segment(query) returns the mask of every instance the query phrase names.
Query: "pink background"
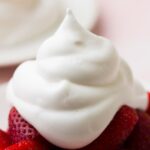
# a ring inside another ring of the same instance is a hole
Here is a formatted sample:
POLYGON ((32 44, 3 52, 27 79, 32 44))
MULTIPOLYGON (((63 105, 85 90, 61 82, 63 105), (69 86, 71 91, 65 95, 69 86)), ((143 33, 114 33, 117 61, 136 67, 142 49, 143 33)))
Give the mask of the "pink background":
POLYGON ((99 22, 100 20, 100 33, 111 39, 119 52, 120 52, 120 55, 124 57, 128 62, 130 64, 136 75, 138 78, 146 80, 150 85, 150 66, 149 68, 150 62, 150 0, 98 0, 99 2, 100 14, 99 22))

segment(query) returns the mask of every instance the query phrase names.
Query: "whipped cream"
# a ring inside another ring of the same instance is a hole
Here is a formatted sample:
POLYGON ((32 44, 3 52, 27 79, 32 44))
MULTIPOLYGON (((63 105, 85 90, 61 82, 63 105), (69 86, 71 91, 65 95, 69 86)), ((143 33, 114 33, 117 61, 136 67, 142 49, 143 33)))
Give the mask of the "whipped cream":
POLYGON ((134 108, 146 109, 148 101, 147 100, 146 92, 142 86, 137 82, 133 78, 130 68, 123 59, 121 59, 110 41, 102 37, 95 35, 84 29, 80 25, 69 9, 66 16, 66 17, 55 34, 47 40, 44 43, 39 49, 36 60, 28 61, 19 66, 9 84, 8 89, 8 98, 17 109, 22 116, 38 130, 40 134, 50 142, 62 148, 75 149, 83 147, 95 140, 101 134, 111 121, 116 113, 122 105, 128 105, 134 108))
POLYGON ((25 42, 27 43, 31 41, 32 40, 37 40, 37 38, 45 37, 46 36, 47 38, 47 32, 49 33, 53 31, 55 29, 62 19, 61 13, 62 15, 64 11, 64 10, 63 6, 60 1, 56 0, 55 1, 49 0, 1 0, 0 3, 0 44, 1 48, 10 48, 13 46, 20 45, 25 42))

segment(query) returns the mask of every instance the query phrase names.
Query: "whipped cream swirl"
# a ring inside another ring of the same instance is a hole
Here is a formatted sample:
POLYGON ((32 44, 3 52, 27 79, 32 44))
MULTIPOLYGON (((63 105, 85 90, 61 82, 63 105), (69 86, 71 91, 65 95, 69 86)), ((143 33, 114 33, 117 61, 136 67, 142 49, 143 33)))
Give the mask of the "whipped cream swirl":
POLYGON ((55 34, 51 37, 40 47, 36 60, 28 61, 22 64, 16 71, 8 86, 8 97, 24 118, 29 122, 49 141, 54 144, 63 148, 74 149, 84 147, 96 139, 105 129, 113 118, 116 113, 122 105, 128 105, 135 108, 146 109, 147 103, 146 91, 144 89, 139 83, 134 80, 130 69, 124 60, 120 58, 110 41, 102 37, 93 34, 83 29, 72 14, 69 9, 68 12, 64 20, 55 34))

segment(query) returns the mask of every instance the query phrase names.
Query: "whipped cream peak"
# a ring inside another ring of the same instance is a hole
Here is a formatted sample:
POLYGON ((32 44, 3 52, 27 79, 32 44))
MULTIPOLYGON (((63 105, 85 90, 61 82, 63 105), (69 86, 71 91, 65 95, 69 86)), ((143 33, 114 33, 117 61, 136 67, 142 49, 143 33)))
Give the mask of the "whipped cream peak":
POLYGON ((120 59, 117 53, 113 47, 110 41, 102 37, 97 36, 90 32, 84 29, 78 22, 70 10, 68 10, 66 16, 64 20, 54 35, 47 40, 40 48, 37 57, 38 67, 40 71, 47 79, 49 78, 55 80, 59 80, 66 79, 76 83, 81 83, 84 85, 93 85, 97 86, 101 84, 106 84, 114 80, 118 74, 119 70, 119 63, 120 59))
POLYGON ((89 144, 99 137, 112 120, 118 110, 124 105, 128 105, 134 108, 146 109, 148 101, 146 92, 140 83, 134 80, 131 70, 127 64, 119 55, 110 41, 102 37, 93 34, 83 28, 75 18, 69 9, 64 20, 54 35, 44 42, 39 49, 36 60, 28 61, 21 64, 15 72, 13 77, 9 83, 8 88, 8 98, 17 109, 22 116, 38 130, 38 132, 50 142, 62 148, 73 149, 81 148, 89 144))

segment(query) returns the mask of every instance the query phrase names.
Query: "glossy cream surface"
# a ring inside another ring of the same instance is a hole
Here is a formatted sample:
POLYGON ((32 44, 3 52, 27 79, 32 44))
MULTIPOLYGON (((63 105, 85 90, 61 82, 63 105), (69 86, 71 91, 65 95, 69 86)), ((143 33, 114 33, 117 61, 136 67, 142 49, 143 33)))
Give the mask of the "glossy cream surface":
POLYGON ((148 101, 147 100, 146 92, 142 86, 138 82, 134 80, 130 69, 126 62, 119 56, 111 42, 107 39, 96 35, 82 28, 69 9, 66 16, 66 17, 54 35, 44 42, 39 49, 36 60, 28 61, 19 66, 9 84, 8 89, 8 98, 18 110, 22 116, 36 128, 42 136, 43 136, 50 142, 60 147, 71 149, 81 148, 87 145, 96 139, 105 129, 113 118, 116 113, 122 105, 128 105, 135 108, 146 109, 148 101))

